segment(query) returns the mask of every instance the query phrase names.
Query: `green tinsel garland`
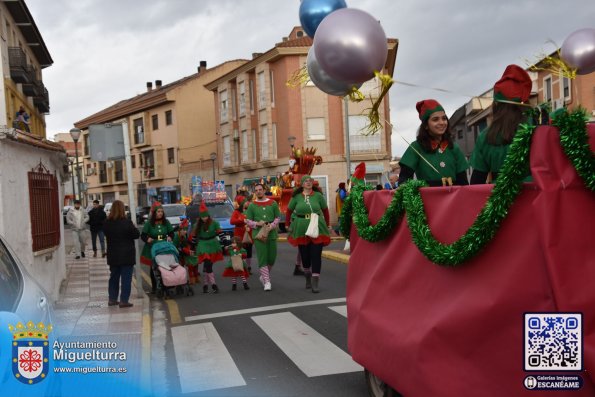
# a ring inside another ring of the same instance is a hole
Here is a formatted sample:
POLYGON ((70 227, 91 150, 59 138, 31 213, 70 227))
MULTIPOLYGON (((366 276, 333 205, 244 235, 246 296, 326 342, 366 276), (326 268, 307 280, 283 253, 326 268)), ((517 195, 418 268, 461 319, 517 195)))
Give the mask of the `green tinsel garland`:
MULTIPOLYGON (((493 238, 521 190, 523 178, 529 173, 529 159, 530 143, 534 126, 521 124, 512 143, 491 195, 473 224, 461 238, 452 244, 443 244, 435 239, 429 227, 419 188, 427 185, 424 181, 410 180, 395 191, 393 198, 385 213, 376 225, 370 225, 369 218, 364 202, 364 191, 373 189, 367 188, 362 184, 354 186, 344 203, 340 225, 342 234, 349 238, 352 219, 355 223, 359 236, 368 241, 375 242, 385 239, 394 230, 405 210, 410 231, 414 242, 422 253, 432 262, 445 266, 456 266, 462 264, 476 254, 493 238)), ((565 112, 555 118, 554 123, 560 129, 561 143, 566 154, 589 189, 595 192, 595 158, 589 146, 586 131, 584 110, 579 109, 570 114, 565 112)))
POLYGON ((588 136, 586 132, 586 111, 580 107, 578 110, 570 114, 565 111, 557 115, 553 120, 553 124, 559 128, 561 145, 566 155, 569 159, 586 185, 591 191, 595 191, 595 156, 591 150, 588 140, 588 136))

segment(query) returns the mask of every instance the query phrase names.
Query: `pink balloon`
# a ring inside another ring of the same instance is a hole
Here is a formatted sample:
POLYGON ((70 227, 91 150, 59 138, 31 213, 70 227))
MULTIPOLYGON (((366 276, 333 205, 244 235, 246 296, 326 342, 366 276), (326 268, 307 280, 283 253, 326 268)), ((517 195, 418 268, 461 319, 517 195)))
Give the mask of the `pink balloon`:
POLYGON ((319 25, 314 38, 315 55, 322 69, 332 78, 338 81, 362 83, 374 77, 374 71, 382 71, 386 61, 388 48, 386 35, 379 22, 369 14, 361 10, 350 8, 344 8, 335 11, 326 16, 319 25))
POLYGON ((571 66, 577 69, 577 74, 582 75, 588 74, 595 71, 595 29, 591 28, 586 28, 575 31, 568 36, 563 43, 561 49, 561 56, 563 60, 571 66))

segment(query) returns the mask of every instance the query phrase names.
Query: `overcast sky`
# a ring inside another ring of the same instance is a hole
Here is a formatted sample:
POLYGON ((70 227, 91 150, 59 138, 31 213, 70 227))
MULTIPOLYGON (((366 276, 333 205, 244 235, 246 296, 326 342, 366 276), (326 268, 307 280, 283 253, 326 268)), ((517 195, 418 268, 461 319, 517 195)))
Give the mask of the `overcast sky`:
MULTIPOLYGON (((117 102, 145 91, 147 81, 162 80, 164 85, 195 72, 200 60, 206 60, 209 67, 233 59, 250 59, 253 52, 266 52, 299 24, 299 0, 25 0, 55 63, 43 71, 44 82, 49 91, 51 112, 46 118, 48 138, 59 132, 68 132, 74 123, 117 102)), ((522 66, 543 52, 552 52, 555 48, 548 40, 561 44, 568 35, 577 29, 595 26, 595 2, 591 0, 437 0, 433 1, 405 0, 346 0, 349 7, 361 9, 378 18, 388 37, 400 39, 394 76, 397 80, 425 87, 434 87, 453 91, 448 93, 397 84, 390 90, 391 118, 396 130, 392 135, 393 155, 401 155, 406 146, 399 134, 410 140, 414 139, 419 122, 414 104, 421 99, 436 98, 450 115, 469 99, 464 95, 478 95, 490 88, 508 64, 516 63, 522 66)))

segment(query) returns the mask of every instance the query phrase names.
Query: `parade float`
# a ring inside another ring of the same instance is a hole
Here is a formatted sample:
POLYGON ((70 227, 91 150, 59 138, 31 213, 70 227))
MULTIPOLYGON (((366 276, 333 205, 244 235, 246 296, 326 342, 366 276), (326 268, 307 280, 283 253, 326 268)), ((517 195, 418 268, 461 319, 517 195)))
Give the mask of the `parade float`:
POLYGON ((343 217, 351 221, 341 226, 351 242, 347 289, 348 347, 353 359, 365 367, 369 382, 382 382, 404 396, 533 396, 536 392, 526 387, 528 378, 540 375, 578 376, 583 380, 581 390, 557 391, 547 395, 594 396, 595 392, 595 292, 591 285, 595 277, 595 156, 595 124, 585 125, 585 114, 579 111, 556 118, 555 126, 521 127, 512 145, 503 170, 495 184, 427 188, 422 181, 409 181, 395 191, 367 191, 363 183, 355 183, 344 206, 343 217), (551 346, 542 338, 542 356, 566 367, 561 373, 547 369, 536 371, 525 363, 525 313, 580 313, 582 317, 582 345, 558 337, 558 346, 551 346), (531 183, 521 183, 528 165, 535 180, 531 183))

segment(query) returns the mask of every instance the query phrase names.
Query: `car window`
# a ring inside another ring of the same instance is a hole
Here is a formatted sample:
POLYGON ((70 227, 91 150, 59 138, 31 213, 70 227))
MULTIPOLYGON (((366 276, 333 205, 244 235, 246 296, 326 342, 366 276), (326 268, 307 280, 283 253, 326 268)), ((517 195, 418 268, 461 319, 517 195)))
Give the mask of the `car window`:
POLYGON ((0 311, 14 311, 22 289, 22 277, 20 272, 17 268, 17 264, 11 256, 3 242, 0 240, 0 311))
POLYGON ((183 205, 175 205, 167 206, 167 205, 163 207, 164 211, 166 217, 178 217, 184 215, 185 215, 186 207, 183 205))
POLYGON ((218 203, 214 204, 206 204, 211 217, 214 218, 224 218, 228 219, 232 217, 231 216, 234 210, 233 206, 228 203, 218 203))

